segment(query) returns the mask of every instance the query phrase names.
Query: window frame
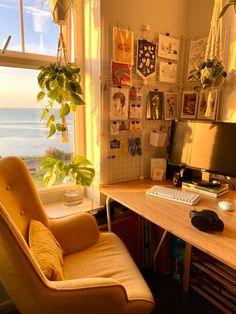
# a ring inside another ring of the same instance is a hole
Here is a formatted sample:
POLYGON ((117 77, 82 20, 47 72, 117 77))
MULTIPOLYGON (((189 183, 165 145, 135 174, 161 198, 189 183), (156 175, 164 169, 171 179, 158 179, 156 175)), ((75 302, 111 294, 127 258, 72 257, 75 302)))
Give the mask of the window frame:
MULTIPOLYGON (((32 53, 21 51, 13 51, 5 49, 7 50, 3 53, 0 52, 0 66, 20 68, 33 69, 37 69, 41 66, 46 66, 57 61, 57 57, 55 56, 45 55, 32 53)), ((82 108, 78 108, 75 113, 74 126, 74 146, 73 150, 75 155, 78 154, 85 155, 85 110, 84 106, 79 106, 82 108)), ((58 185, 55 185, 49 188, 47 187, 36 187, 44 203, 49 203, 61 200, 63 195, 62 191, 68 188, 71 184, 62 184, 58 185)), ((72 19, 69 15, 67 24, 63 27, 63 31, 64 39, 67 50, 68 60, 71 61, 72 49, 72 34, 74 31, 74 38, 78 33, 78 27, 81 33, 81 28, 83 21, 79 26, 75 25, 72 31, 72 19)), ((81 63, 81 67, 83 70, 83 61, 84 55, 78 55, 75 48, 75 63, 78 59, 81 63)), ((22 1, 20 1, 19 10, 23 9, 22 1)), ((22 32, 22 21, 19 27, 22 32)), ((76 17, 78 13, 75 12, 74 14, 76 17)), ((83 87, 83 77, 82 79, 82 89, 83 87)), ((78 21, 77 17, 74 21, 78 21)))

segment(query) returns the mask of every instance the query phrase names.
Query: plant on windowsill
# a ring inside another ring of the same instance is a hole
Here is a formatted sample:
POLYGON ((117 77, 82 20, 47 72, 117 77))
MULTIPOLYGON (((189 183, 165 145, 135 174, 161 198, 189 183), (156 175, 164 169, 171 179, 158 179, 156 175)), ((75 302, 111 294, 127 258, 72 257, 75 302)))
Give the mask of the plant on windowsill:
POLYGON ((82 202, 83 194, 83 186, 90 186, 92 182, 95 175, 95 171, 90 161, 86 158, 82 156, 75 156, 71 163, 65 164, 61 159, 57 159, 52 157, 45 157, 41 163, 40 167, 40 171, 46 171, 44 175, 44 181, 47 187, 51 187, 57 179, 63 178, 63 183, 72 183, 75 187, 69 189, 64 192, 64 204, 67 206, 72 206, 80 204, 82 202))
POLYGON ((227 74, 225 70, 224 71, 224 66, 222 62, 216 58, 212 59, 206 59, 208 60, 202 62, 191 70, 188 79, 191 80, 196 81, 200 81, 200 84, 193 87, 194 91, 198 92, 209 87, 215 87, 219 86, 222 82, 223 79, 226 78, 227 74))

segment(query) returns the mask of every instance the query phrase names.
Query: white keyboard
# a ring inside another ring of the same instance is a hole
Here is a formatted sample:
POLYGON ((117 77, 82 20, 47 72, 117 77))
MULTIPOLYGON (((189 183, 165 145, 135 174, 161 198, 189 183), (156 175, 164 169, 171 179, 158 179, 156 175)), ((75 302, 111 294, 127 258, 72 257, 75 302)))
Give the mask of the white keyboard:
POLYGON ((155 185, 150 188, 150 189, 146 191, 147 194, 158 197, 163 198, 177 202, 178 202, 190 205, 194 205, 198 203, 200 199, 200 195, 195 193, 183 191, 172 188, 161 186, 155 185))

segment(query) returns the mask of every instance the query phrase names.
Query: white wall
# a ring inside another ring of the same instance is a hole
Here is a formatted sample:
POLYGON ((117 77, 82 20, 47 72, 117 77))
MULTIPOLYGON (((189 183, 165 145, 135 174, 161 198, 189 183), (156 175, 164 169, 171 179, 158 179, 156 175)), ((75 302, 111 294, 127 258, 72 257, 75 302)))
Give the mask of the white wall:
POLYGON ((175 36, 179 36, 186 31, 186 13, 188 0, 150 0, 146 1, 140 0, 121 0, 117 1, 113 0, 101 0, 101 8, 102 16, 107 23, 116 24, 116 23, 130 25, 136 25, 136 26, 149 24, 152 30, 158 32, 164 33, 168 32, 175 36))

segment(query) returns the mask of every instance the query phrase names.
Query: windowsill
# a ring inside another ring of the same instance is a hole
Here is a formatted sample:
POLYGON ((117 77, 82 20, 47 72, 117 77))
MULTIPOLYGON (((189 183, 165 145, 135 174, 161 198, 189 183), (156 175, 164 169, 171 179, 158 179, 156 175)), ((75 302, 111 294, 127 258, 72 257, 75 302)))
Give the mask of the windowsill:
POLYGON ((52 203, 44 205, 44 207, 47 213, 48 217, 53 219, 67 216, 79 213, 90 212, 88 213, 96 214, 101 207, 87 196, 83 196, 83 201, 81 204, 74 206, 68 207, 63 204, 63 201, 57 202, 52 203))

